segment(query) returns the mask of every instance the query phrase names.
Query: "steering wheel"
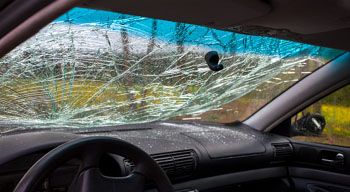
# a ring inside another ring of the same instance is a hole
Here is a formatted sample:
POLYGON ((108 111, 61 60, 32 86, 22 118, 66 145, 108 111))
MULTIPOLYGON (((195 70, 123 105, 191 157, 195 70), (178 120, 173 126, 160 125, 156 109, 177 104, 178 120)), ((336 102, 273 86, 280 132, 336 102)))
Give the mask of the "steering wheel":
POLYGON ((61 165, 71 159, 76 158, 80 159, 82 163, 81 163, 77 177, 73 181, 69 189, 70 192, 139 192, 143 191, 146 178, 153 180, 159 192, 173 192, 174 190, 168 177, 155 161, 145 152, 139 148, 125 141, 114 138, 102 136, 95 136, 91 137, 86 137, 70 141, 59 146, 49 152, 36 162, 27 172, 22 178, 17 185, 14 192, 33 192, 43 179, 61 165), (99 161, 102 155, 107 153, 113 153, 128 158, 136 164, 134 170, 129 176, 123 177, 111 177, 103 176, 98 169, 99 161))

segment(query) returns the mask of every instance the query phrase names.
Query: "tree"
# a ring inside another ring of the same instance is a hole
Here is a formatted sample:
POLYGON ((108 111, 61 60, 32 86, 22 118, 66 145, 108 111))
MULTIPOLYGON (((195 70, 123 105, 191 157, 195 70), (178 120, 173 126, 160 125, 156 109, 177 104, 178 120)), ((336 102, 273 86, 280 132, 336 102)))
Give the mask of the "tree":
MULTIPOLYGON (((147 53, 146 51, 147 56, 153 52, 156 44, 155 40, 156 40, 157 31, 158 27, 158 21, 155 19, 152 20, 151 32, 151 36, 150 36, 147 48, 147 53)), ((147 80, 149 79, 143 78, 143 86, 141 95, 142 97, 141 106, 144 107, 148 104, 146 102, 147 94, 147 86, 146 88, 147 80)), ((152 66, 148 66, 153 64, 150 57, 149 59, 145 59, 145 63, 143 67, 145 72, 151 72, 151 70, 149 70, 149 67, 152 68, 152 66)))
POLYGON ((155 45, 155 40, 157 32, 158 24, 157 20, 155 19, 152 20, 151 34, 147 48, 147 54, 151 53, 154 49, 155 45))
POLYGON ((177 47, 177 52, 179 53, 183 53, 184 51, 184 43, 186 36, 186 31, 187 29, 186 24, 177 22, 175 28, 175 35, 177 47))
MULTIPOLYGON (((121 20, 121 27, 120 32, 122 45, 123 65, 122 70, 124 71, 129 70, 130 66, 130 56, 129 39, 129 35, 127 29, 127 22, 126 24, 127 19, 125 15, 123 13, 120 18, 121 20)), ((133 78, 131 74, 129 75, 124 75, 124 85, 128 96, 127 96, 130 103, 129 108, 131 110, 135 110, 136 108, 136 104, 134 103, 135 97, 135 95, 129 90, 129 86, 132 86, 133 84, 133 78)))

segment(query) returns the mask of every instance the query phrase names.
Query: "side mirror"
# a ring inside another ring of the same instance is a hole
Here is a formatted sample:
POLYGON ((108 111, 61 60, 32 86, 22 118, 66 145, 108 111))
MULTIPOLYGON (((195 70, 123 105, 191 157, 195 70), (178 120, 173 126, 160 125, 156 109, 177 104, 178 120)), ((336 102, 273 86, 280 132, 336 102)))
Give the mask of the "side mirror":
POLYGON ((292 125, 292 131, 294 136, 306 136, 304 135, 313 136, 317 136, 321 135, 326 124, 326 122, 325 118, 321 115, 317 113, 306 113, 308 114, 304 115, 299 119, 292 125))

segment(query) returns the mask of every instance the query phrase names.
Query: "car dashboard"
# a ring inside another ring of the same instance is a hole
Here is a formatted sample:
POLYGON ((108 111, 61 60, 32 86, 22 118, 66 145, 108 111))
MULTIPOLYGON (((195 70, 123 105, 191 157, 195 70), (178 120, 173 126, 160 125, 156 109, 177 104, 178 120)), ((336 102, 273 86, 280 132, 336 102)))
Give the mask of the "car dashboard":
MULTIPOLYGON (((257 131, 241 123, 237 123, 230 126, 206 123, 161 122, 120 126, 105 132, 98 129, 87 129, 73 133, 56 131, 40 131, 9 135, 5 135, 0 138, 0 145, 2 149, 0 156, 0 191, 5 192, 13 190, 19 180, 31 166, 47 152, 59 145, 75 138, 93 136, 106 136, 115 137, 129 142, 139 147, 148 153, 163 169, 169 177, 177 191, 222 191, 235 189, 241 191, 242 187, 247 188, 252 187, 251 182, 265 180, 265 184, 270 182, 276 182, 275 179, 283 179, 286 174, 285 164, 291 157, 293 153, 293 148, 291 143, 287 138, 257 131), (245 186, 245 182, 250 184, 245 186)), ((75 177, 79 168, 79 160, 73 159, 61 166, 44 180, 37 191, 63 192, 68 190, 70 183, 75 177)), ((106 154, 101 158, 99 167, 102 174, 111 177, 117 177, 126 176, 132 172, 134 165, 129 159, 113 154, 106 154)), ((152 182, 148 182, 144 190, 153 191, 152 182)))

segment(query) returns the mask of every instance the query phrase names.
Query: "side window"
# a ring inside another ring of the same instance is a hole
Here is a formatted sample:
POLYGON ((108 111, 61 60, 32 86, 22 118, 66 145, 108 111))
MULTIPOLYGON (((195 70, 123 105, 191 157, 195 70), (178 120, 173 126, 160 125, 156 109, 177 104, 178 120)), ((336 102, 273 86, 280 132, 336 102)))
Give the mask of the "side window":
POLYGON ((292 125, 294 126, 295 136, 293 137, 295 140, 328 144, 333 145, 345 146, 350 147, 350 85, 347 85, 310 106, 293 117, 292 118, 292 125))

